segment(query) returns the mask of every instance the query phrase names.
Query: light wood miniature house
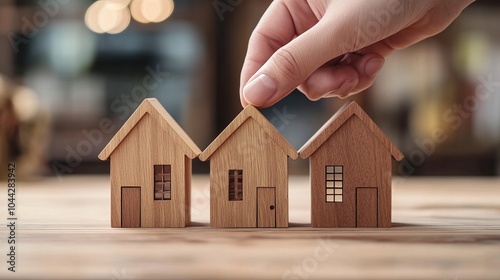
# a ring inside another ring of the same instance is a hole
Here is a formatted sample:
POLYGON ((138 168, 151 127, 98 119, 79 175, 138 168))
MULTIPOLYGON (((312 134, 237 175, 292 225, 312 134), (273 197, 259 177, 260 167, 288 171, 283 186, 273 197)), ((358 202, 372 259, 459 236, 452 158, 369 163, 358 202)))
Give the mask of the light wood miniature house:
POLYGON ((248 105, 211 144, 201 153, 199 158, 203 161, 210 159, 210 197, 211 201, 210 214, 210 223, 212 227, 288 227, 288 157, 294 159, 298 158, 298 153, 257 109, 248 105))
POLYGON ((400 161, 404 157, 398 149, 376 125, 357 103, 352 102, 345 105, 298 151, 302 159, 310 158, 311 206, 311 222, 313 227, 391 227, 391 194, 392 158, 400 161))
POLYGON ((202 152, 155 98, 149 98, 144 100, 102 151, 99 156, 102 161, 111 158, 111 227, 184 227, 190 223, 190 205, 191 161, 202 152))

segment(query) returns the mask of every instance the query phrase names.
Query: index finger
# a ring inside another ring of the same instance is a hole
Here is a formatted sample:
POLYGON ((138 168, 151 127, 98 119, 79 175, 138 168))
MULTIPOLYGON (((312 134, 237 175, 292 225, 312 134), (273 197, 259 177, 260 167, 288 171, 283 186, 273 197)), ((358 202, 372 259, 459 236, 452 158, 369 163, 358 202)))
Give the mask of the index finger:
POLYGON ((318 20, 306 1, 273 1, 260 20, 252 34, 249 40, 247 52, 241 72, 240 83, 240 99, 243 107, 248 105, 243 96, 243 88, 248 83, 251 78, 267 61, 277 50, 291 41, 296 36, 304 32, 316 24, 318 20))

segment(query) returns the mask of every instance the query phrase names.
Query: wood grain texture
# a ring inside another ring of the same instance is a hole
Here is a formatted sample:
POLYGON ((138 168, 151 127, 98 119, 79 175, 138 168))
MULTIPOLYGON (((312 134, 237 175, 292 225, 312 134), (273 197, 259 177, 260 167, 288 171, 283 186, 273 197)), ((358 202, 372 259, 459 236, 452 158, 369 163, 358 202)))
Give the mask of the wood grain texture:
POLYGON ((122 213, 121 227, 134 228, 141 227, 141 191, 140 187, 121 187, 121 215, 122 213))
POLYGON ((257 187, 257 227, 265 227, 269 228, 276 227, 276 210, 275 206, 276 202, 275 197, 275 188, 261 187, 257 187))
POLYGON ((210 159, 211 197, 210 203, 211 227, 257 227, 257 207, 256 203, 258 187, 268 187, 275 188, 276 206, 275 212, 276 216, 275 227, 288 227, 288 157, 294 159, 298 158, 298 153, 260 112, 252 106, 247 106, 199 156, 202 161, 210 159), (229 170, 243 170, 243 201, 229 201, 229 170))
POLYGON ((288 227, 288 157, 269 136, 257 121, 249 117, 243 124, 239 126, 211 156, 210 161, 210 201, 211 207, 210 211, 212 227, 257 227, 257 211, 256 204, 258 187, 273 187, 276 191, 276 227, 288 227), (234 169, 243 169, 243 201, 229 201, 228 197, 229 191, 229 175, 228 171, 234 169))
MULTIPOLYGON (((36 182, 18 182, 17 272, 8 272, 6 262, 0 270, 0 279, 476 279, 493 280, 500 279, 500 178, 393 178, 393 227, 386 229, 353 228, 349 229, 310 228, 310 192, 308 176, 290 176, 290 227, 278 229, 216 229, 209 227, 209 177, 194 175, 193 180, 192 228, 125 228, 115 229, 109 227, 109 176, 68 176, 49 178, 36 182)), ((8 234, 4 223, 0 231, 2 238, 7 238, 8 234)), ((7 201, 7 191, 0 191, 0 201, 7 201)), ((0 221, 6 222, 7 211, 0 211, 0 221)), ((2 253, 7 255, 7 243, 2 242, 2 253)))
POLYGON ((225 142, 238 128, 250 118, 256 122, 271 140, 272 139, 275 143, 286 155, 292 159, 298 159, 298 153, 275 128, 253 105, 248 105, 223 131, 199 156, 200 160, 205 161, 209 159, 225 142))
POLYGON ((136 110, 101 153, 100 158, 105 159, 111 156, 111 227, 120 227, 122 223, 120 191, 122 186, 139 186, 141 190, 141 227, 183 227, 189 224, 190 214, 190 194, 191 158, 197 156, 200 151, 155 99, 146 99, 136 110), (171 200, 154 200, 154 165, 171 165, 171 200))
POLYGON ((378 188, 372 187, 357 187, 356 190, 356 227, 378 227, 378 193, 377 195, 378 188))
POLYGON ((193 141, 170 115, 158 101, 156 98, 146 98, 139 106, 110 141, 99 155, 99 159, 103 160, 107 160, 115 150, 146 114, 148 114, 156 121, 157 127, 150 133, 157 133, 162 130, 171 136, 171 141, 178 145, 178 148, 182 150, 185 154, 187 156, 192 159, 196 158, 201 152, 201 151, 193 141))
POLYGON ((355 101, 350 102, 345 104, 311 137, 309 141, 305 143, 299 151, 301 158, 305 159, 309 157, 333 134, 349 119, 354 115, 358 117, 390 153, 394 158, 399 161, 403 159, 403 155, 400 151, 380 129, 355 101))
POLYGON ((392 158, 401 159, 403 155, 398 150, 356 103, 352 102, 342 108, 312 137, 310 141, 301 148, 300 153, 302 158, 310 157, 311 198, 312 210, 312 227, 356 227, 356 189, 360 187, 376 187, 378 191, 377 223, 378 227, 391 227, 391 194, 392 158), (325 171, 326 166, 342 166, 343 170, 342 178, 342 202, 327 202, 326 197, 327 175, 325 171))

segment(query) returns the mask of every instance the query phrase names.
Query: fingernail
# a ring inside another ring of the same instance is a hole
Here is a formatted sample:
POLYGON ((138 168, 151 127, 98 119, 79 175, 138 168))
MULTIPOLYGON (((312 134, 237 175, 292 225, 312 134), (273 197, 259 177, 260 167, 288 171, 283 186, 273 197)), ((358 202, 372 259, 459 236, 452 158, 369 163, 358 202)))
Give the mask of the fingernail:
POLYGON ((245 87, 243 91, 244 99, 249 103, 258 106, 264 105, 268 101, 275 95, 277 91, 277 87, 275 82, 270 77, 265 74, 261 74, 261 75, 247 85, 245 87))
POLYGON ((381 58, 374 58, 370 60, 369 60, 366 65, 365 68, 365 73, 367 77, 372 78, 378 73, 384 64, 385 60, 381 58))

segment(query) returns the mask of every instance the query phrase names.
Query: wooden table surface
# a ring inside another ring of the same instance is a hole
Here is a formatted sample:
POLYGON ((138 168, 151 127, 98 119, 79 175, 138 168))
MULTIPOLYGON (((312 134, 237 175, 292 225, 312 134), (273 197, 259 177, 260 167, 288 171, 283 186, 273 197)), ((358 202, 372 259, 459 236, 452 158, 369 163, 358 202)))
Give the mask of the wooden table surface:
POLYGON ((310 194, 307 177, 290 177, 290 228, 265 230, 251 229, 213 229, 209 227, 209 181, 207 176, 195 176, 193 180, 192 217, 194 227, 182 229, 110 229, 110 204, 109 176, 68 176, 35 182, 17 182, 17 253, 16 274, 7 270, 7 228, 6 183, 1 181, 0 208, 1 234, 0 253, 3 257, 0 267, 0 279, 259 279, 500 279, 500 179, 469 178, 409 179, 395 178, 393 185, 393 228, 387 229, 310 229, 310 194))

